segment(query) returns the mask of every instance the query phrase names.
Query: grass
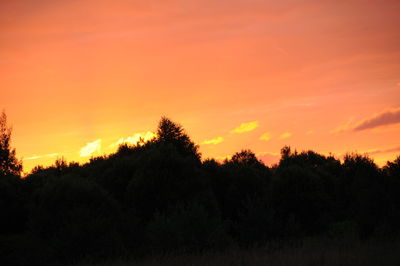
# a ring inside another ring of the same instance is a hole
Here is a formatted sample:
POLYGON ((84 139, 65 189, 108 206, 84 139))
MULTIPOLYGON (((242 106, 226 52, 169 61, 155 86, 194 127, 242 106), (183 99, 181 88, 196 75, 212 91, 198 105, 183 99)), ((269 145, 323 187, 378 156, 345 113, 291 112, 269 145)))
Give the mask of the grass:
POLYGON ((81 262, 73 265, 77 266, 173 266, 241 266, 250 265, 259 266, 263 265, 278 266, 288 266, 290 265, 303 266, 377 266, 381 265, 388 266, 400 266, 400 242, 366 241, 343 241, 320 239, 306 239, 296 244, 280 246, 278 242, 272 242, 263 248, 241 249, 231 249, 227 251, 218 253, 209 252, 201 254, 172 254, 160 256, 149 256, 143 259, 134 261, 134 260, 129 261, 119 260, 100 263, 88 263, 81 262))

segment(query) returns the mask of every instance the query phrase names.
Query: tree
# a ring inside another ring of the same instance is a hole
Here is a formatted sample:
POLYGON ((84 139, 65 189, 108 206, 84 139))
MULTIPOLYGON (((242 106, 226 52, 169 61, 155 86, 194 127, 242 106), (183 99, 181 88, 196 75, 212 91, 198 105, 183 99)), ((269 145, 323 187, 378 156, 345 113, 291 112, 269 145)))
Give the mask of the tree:
POLYGON ((353 218, 359 227, 361 236, 366 237, 370 236, 374 231, 384 213, 386 207, 384 200, 388 193, 385 191, 383 174, 373 160, 366 155, 354 154, 347 154, 344 159, 343 166, 343 172, 342 176, 343 182, 342 188, 346 191, 343 196, 347 198, 348 216, 353 218))
POLYGON ((159 123, 157 131, 158 139, 157 137, 158 142, 163 143, 169 143, 175 146, 179 153, 185 155, 194 156, 199 161, 201 156, 198 150, 199 148, 190 138, 186 133, 182 126, 174 122, 166 117, 162 117, 159 123))
POLYGON ((17 159, 15 150, 10 147, 11 140, 11 136, 12 128, 7 126, 7 117, 4 110, 0 116, 0 175, 14 175, 19 176, 22 170, 22 162, 17 159))
POLYGON ((324 222, 325 216, 331 209, 328 195, 324 186, 323 180, 325 176, 320 174, 316 171, 298 164, 291 165, 279 168, 272 184, 272 198, 273 204, 277 217, 280 221, 282 235, 293 236, 311 235, 316 233, 320 233, 324 228, 325 224, 324 222))
POLYGON ((0 209, 3 217, 8 217, 0 220, 0 235, 5 234, 10 234, 22 231, 25 223, 25 214, 22 189, 21 188, 22 182, 19 176, 22 169, 22 163, 15 157, 15 149, 10 149, 11 128, 7 126, 6 115, 4 111, 0 114, 0 209))
POLYGON ((47 244, 51 246, 56 258, 66 261, 89 256, 93 258, 104 258, 108 256, 112 256, 123 250, 123 246, 119 229, 121 218, 121 209, 117 202, 103 189, 95 183, 87 179, 74 174, 68 174, 46 184, 40 189, 38 189, 31 200, 29 226, 33 233, 47 244))
POLYGON ((386 165, 385 165, 383 169, 385 173, 389 176, 399 180, 400 182, 400 155, 392 162, 388 161, 386 165))
MULTIPOLYGON (((224 160, 223 169, 221 184, 219 191, 215 191, 215 192, 220 200, 220 204, 222 211, 223 217, 236 223, 240 223, 235 227, 239 228, 243 225, 239 224, 244 220, 240 216, 249 212, 249 202, 254 203, 260 203, 262 206, 266 201, 270 179, 270 171, 263 163, 259 161, 254 153, 250 150, 242 150, 242 151, 234 154, 230 160, 224 160)), ((215 179, 214 185, 216 180, 221 179, 218 175, 215 179)))
POLYGON ((232 163, 236 165, 244 165, 249 166, 253 165, 260 164, 255 154, 250 150, 243 150, 240 152, 238 152, 233 155, 231 160, 229 161, 232 163))
POLYGON ((154 215, 156 211, 163 212, 178 205, 185 205, 192 202, 200 201, 207 205, 213 206, 213 197, 209 195, 208 190, 207 180, 203 178, 203 172, 197 163, 190 156, 186 156, 178 151, 176 147, 172 145, 161 145, 145 152, 141 158, 138 168, 133 174, 130 183, 127 188, 126 197, 128 203, 134 212, 145 221, 149 219, 154 215))

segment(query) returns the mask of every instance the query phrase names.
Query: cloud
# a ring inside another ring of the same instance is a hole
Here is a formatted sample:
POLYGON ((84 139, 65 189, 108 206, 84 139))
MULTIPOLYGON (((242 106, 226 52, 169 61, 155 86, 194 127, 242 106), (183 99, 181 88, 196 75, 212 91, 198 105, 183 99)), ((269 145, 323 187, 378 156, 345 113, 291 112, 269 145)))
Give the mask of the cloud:
POLYGON ((91 156, 93 153, 98 152, 100 151, 101 147, 101 139, 98 139, 92 142, 87 143, 84 147, 81 148, 80 152, 80 156, 84 157, 91 156))
POLYGON ((252 121, 254 122, 243 123, 241 124, 237 127, 230 132, 232 133, 242 133, 251 131, 255 129, 259 126, 259 122, 257 121, 252 121))
POLYGON ((349 130, 349 125, 345 124, 343 125, 341 125, 336 128, 335 129, 330 131, 330 133, 335 134, 347 131, 349 130))
POLYGON ((263 135, 261 135, 259 139, 262 140, 267 141, 271 139, 271 134, 268 132, 264 133, 263 135))
POLYGON ((308 135, 310 135, 314 133, 314 131, 312 130, 310 130, 305 133, 308 135))
POLYGON ((385 153, 393 153, 400 152, 400 146, 396 147, 380 150, 381 149, 375 149, 369 150, 364 153, 366 153, 370 155, 380 154, 385 153))
POLYGON ((347 131, 351 129, 351 125, 354 119, 354 117, 352 117, 347 121, 348 122, 342 125, 339 125, 338 127, 333 130, 330 131, 330 133, 334 134, 341 133, 347 131))
POLYGON ((111 143, 111 147, 117 147, 122 144, 124 144, 137 145, 140 141, 141 140, 148 141, 155 138, 156 136, 156 134, 150 131, 146 131, 148 132, 142 132, 136 133, 133 135, 129 137, 125 138, 121 138, 116 142, 112 144, 111 143))
POLYGON ((56 157, 60 155, 59 153, 50 153, 52 154, 36 155, 30 157, 24 158, 22 159, 24 160, 34 160, 43 158, 47 158, 56 157))
POLYGON ((282 134, 279 136, 279 139, 286 139, 292 136, 293 134, 289 132, 286 132, 282 134))
POLYGON ((213 139, 203 141, 201 144, 207 145, 209 144, 213 144, 215 145, 220 143, 223 142, 224 138, 222 137, 218 137, 213 139))
POLYGON ((374 128, 382 126, 400 123, 400 108, 392 108, 394 109, 390 109, 384 110, 384 111, 377 114, 375 114, 370 117, 366 118, 361 121, 355 126, 353 130, 356 131, 360 131, 374 128))

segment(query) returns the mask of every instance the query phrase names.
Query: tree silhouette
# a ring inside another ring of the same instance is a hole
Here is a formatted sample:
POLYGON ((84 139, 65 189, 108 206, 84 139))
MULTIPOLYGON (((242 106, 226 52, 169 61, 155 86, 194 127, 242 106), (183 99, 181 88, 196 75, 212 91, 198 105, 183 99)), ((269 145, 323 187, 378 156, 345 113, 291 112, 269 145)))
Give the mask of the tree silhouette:
POLYGON ((384 168, 383 169, 387 174, 389 176, 395 178, 399 181, 400 181, 400 156, 396 156, 398 157, 392 162, 388 161, 384 168))
POLYGON ((198 150, 199 148, 190 138, 186 133, 182 126, 179 124, 174 122, 166 117, 162 117, 159 123, 157 131, 158 139, 159 143, 169 143, 173 145, 177 148, 178 152, 182 153, 184 155, 194 156, 196 159, 200 160, 201 155, 198 150))
POLYGON ((11 149, 10 145, 11 139, 11 128, 7 126, 7 117, 4 110, 0 116, 0 209, 3 217, 0 220, 0 235, 5 234, 16 233, 22 231, 25 224, 26 213, 24 207, 24 200, 22 188, 22 183, 19 177, 22 169, 22 163, 15 157, 15 149, 11 149))
POLYGON ((19 176, 22 170, 22 162, 17 159, 15 150, 10 147, 11 140, 11 136, 12 128, 7 126, 7 117, 4 110, 0 116, 0 175, 14 175, 19 176))
POLYGON ((345 237, 364 238, 400 238, 400 156, 380 169, 367 155, 347 154, 342 162, 331 155, 326 156, 310 150, 299 152, 287 146, 282 148, 280 163, 270 168, 258 159, 255 153, 245 149, 234 154, 231 159, 220 162, 213 159, 202 160, 197 146, 190 138, 182 126, 165 117, 161 118, 157 130, 158 138, 135 145, 122 145, 115 153, 94 158, 85 164, 67 163, 62 157, 49 167, 37 167, 23 179, 19 176, 22 167, 10 145, 11 129, 7 125, 4 111, 0 118, 0 203, 0 265, 63 265, 83 258, 102 259, 129 256, 136 257, 157 252, 194 252, 224 248, 230 245, 244 247, 263 245, 272 241, 314 236, 341 238, 345 237))
POLYGON ((46 243, 52 247, 54 254, 64 260, 68 260, 74 257, 86 256, 89 254, 96 258, 100 258, 112 253, 120 247, 120 238, 117 227, 120 217, 120 209, 116 201, 109 196, 106 192, 96 184, 84 178, 73 175, 66 175, 43 186, 34 196, 31 203, 31 214, 29 226, 34 233, 46 241, 46 243))
POLYGON ((236 165, 246 165, 250 166, 251 165, 255 165, 260 163, 253 152, 249 150, 241 150, 243 151, 234 154, 231 159, 231 162, 236 165))

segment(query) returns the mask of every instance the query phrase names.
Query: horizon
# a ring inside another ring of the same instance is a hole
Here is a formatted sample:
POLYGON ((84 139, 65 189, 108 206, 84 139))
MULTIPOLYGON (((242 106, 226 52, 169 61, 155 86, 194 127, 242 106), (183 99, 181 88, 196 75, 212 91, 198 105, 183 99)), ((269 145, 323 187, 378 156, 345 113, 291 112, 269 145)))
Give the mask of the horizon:
POLYGON ((4 108, 8 118, 8 124, 13 126, 12 146, 23 160, 24 172, 30 172, 35 165, 51 166, 58 157, 85 164, 91 157, 111 154, 122 143, 134 144, 140 137, 147 139, 153 137, 157 121, 164 115, 181 124, 195 143, 199 144, 203 158, 224 158, 244 149, 251 149, 267 166, 279 161, 281 148, 287 145, 299 151, 310 150, 326 155, 330 152, 339 157, 350 152, 368 154, 380 167, 400 154, 399 132, 400 128, 400 39, 399 1, 348 1, 341 3, 334 1, 251 1, 157 1, 153 2, 118 0, 113 2, 88 0, 80 1, 53 1, 39 0, 33 4, 28 1, 12 1, 4 3, 0 9, 0 77, 1 87, 0 109, 4 108))
MULTIPOLYGON (((62 155, 58 154, 51 154, 43 156, 34 156, 30 158, 20 158, 23 164, 27 160, 33 160, 45 158, 48 158, 53 161, 45 165, 38 164, 33 166, 26 172, 23 168, 22 176, 26 177, 31 174, 35 167, 52 167, 56 165, 57 161, 63 161, 68 164, 73 163, 77 163, 80 165, 91 163, 92 159, 100 158, 106 158, 118 153, 120 147, 124 145, 130 148, 136 147, 158 138, 158 134, 151 131, 136 133, 135 135, 127 138, 121 138, 108 146, 108 152, 101 153, 101 139, 88 143, 79 150, 80 157, 86 157, 86 160, 79 161, 69 160, 62 155)), ((254 153, 258 160, 265 165, 269 167, 273 167, 278 165, 282 157, 282 149, 288 147, 295 154, 300 154, 304 152, 313 152, 328 157, 332 157, 343 163, 347 155, 351 156, 355 155, 359 155, 367 157, 373 160, 376 165, 381 168, 389 163, 400 157, 400 152, 392 160, 388 160, 381 164, 377 163, 374 159, 373 154, 384 152, 377 149, 365 152, 350 151, 340 154, 335 154, 331 152, 323 153, 314 150, 308 149, 299 150, 294 147, 285 145, 280 149, 278 153, 266 152, 254 153)), ((233 155, 243 151, 254 151, 244 148, 243 148, 227 156, 213 157, 205 157, 200 153, 201 159, 203 162, 210 159, 220 163, 224 163, 232 159, 233 155)), ((208 140, 206 144, 218 144, 220 140, 208 140)), ((235 130, 241 130, 244 128, 239 126, 235 130)), ((195 143, 200 149, 201 145, 195 143)), ((187 133, 186 129, 183 126, 183 130, 187 133)), ((170 119, 164 116, 162 118, 170 119)), ((395 152, 398 150, 390 151, 391 152, 395 152)), ((265 137, 264 135, 259 138, 265 137)))

